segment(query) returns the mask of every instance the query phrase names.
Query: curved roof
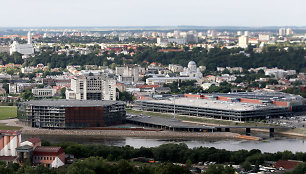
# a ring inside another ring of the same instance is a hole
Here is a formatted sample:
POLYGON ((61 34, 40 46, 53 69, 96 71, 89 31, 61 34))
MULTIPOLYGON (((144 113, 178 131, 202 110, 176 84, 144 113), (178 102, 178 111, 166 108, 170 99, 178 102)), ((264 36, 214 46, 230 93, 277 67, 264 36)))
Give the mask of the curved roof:
POLYGON ((197 64, 193 61, 190 61, 188 64, 188 66, 192 65, 196 65, 197 64))

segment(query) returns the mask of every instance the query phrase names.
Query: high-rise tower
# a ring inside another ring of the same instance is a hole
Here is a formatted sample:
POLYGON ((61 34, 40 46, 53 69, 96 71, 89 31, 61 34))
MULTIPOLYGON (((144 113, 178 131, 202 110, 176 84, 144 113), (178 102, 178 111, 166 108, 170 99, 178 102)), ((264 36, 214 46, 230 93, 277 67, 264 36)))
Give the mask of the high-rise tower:
POLYGON ((32 35, 30 31, 29 31, 27 36, 28 38, 28 44, 32 44, 32 35))

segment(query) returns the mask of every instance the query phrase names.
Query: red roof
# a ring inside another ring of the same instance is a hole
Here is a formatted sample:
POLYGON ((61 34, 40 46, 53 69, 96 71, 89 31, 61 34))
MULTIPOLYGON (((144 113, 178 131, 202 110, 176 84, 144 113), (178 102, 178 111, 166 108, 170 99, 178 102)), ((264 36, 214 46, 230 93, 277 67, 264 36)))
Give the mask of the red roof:
POLYGON ((0 156, 0 161, 12 161, 16 159, 18 157, 14 156, 0 156))
POLYGON ((53 155, 58 155, 64 153, 64 149, 60 147, 50 146, 40 146, 36 148, 35 149, 33 153, 34 156, 53 155))
POLYGON ((21 134, 21 132, 16 130, 0 130, 0 134, 6 134, 13 135, 17 135, 21 134))
POLYGON ((156 88, 160 87, 160 85, 136 85, 136 88, 156 88))
POLYGON ((41 142, 42 141, 38 138, 35 137, 31 138, 25 141, 28 141, 34 144, 39 143, 37 142, 41 142))
POLYGON ((158 50, 158 52, 177 52, 184 51, 183 47, 182 49, 166 49, 158 50))
POLYGON ((276 162, 274 166, 277 168, 282 168, 287 170, 289 169, 293 169, 297 164, 302 163, 301 161, 287 160, 289 161, 284 160, 280 160, 276 162))

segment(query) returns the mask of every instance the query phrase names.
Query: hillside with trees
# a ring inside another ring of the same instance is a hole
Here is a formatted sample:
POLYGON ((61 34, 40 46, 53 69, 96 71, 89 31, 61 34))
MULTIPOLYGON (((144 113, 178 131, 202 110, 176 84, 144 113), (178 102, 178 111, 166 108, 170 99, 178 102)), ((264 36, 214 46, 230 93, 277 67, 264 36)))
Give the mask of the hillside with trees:
MULTIPOLYGON (((286 69, 293 69, 299 72, 306 72, 306 51, 304 48, 294 47, 296 48, 290 47, 286 49, 274 46, 268 46, 264 48, 262 53, 256 53, 251 49, 246 49, 245 53, 250 54, 248 56, 240 51, 244 50, 240 48, 235 48, 229 49, 216 47, 209 50, 197 47, 190 50, 185 46, 185 51, 177 52, 159 52, 160 47, 139 47, 135 55, 133 56, 120 54, 116 55, 114 51, 105 51, 102 55, 98 56, 94 53, 86 55, 80 55, 77 53, 72 53, 68 55, 63 54, 59 55, 50 49, 34 56, 27 61, 27 65, 36 65, 41 62, 45 65, 50 65, 51 68, 60 67, 64 68, 68 65, 82 65, 91 64, 103 66, 118 65, 122 65, 126 63, 137 63, 143 65, 154 62, 160 63, 164 65, 173 64, 179 64, 187 67, 188 62, 192 60, 196 62, 199 65, 205 65, 209 71, 215 70, 218 67, 224 67, 228 66, 233 67, 241 67, 245 69, 265 66, 270 68, 275 67, 286 69), (115 57, 114 61, 107 60, 107 57, 115 57)), ((11 56, 6 53, 0 53, 0 59, 4 64, 11 63, 21 63, 21 56, 17 54, 11 56)))

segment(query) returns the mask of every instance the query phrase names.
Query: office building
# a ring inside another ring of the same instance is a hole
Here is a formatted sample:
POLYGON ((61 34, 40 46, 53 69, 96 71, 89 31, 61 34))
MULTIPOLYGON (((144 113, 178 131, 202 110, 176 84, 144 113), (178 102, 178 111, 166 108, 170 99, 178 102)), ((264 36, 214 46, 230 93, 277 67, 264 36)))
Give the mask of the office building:
POLYGON ((116 68, 115 72, 118 77, 118 80, 121 82, 129 82, 134 83, 138 81, 139 79, 139 66, 135 65, 126 65, 128 66, 120 67, 116 67, 116 68))
POLYGON ((107 74, 103 74, 95 75, 89 73, 89 74, 78 76, 71 79, 71 87, 66 89, 66 99, 88 100, 116 100, 116 80, 109 78, 107 74))

